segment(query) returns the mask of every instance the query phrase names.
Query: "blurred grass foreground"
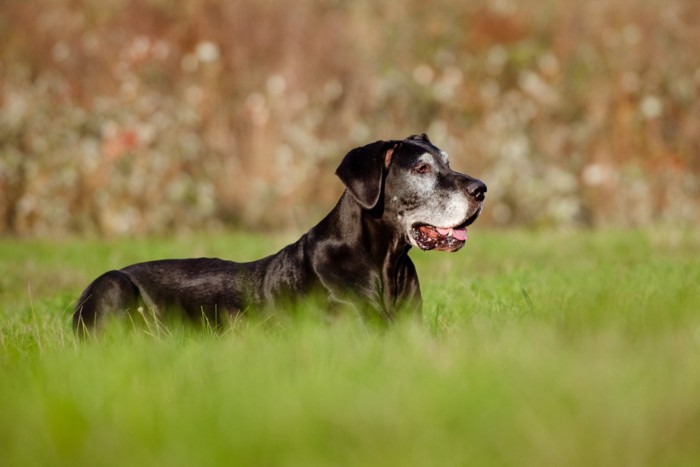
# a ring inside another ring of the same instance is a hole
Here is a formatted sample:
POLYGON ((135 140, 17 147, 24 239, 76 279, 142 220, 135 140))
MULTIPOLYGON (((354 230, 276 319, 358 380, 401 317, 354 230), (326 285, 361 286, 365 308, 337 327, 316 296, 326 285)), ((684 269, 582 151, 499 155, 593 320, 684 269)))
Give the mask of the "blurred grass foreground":
POLYGON ((560 226, 641 226, 655 223, 692 224, 700 218, 700 60, 700 3, 696 0, 588 0, 383 2, 322 0, 211 1, 5 0, 0 3, 0 233, 47 235, 62 232, 128 234, 202 228, 226 223, 247 226, 302 227, 315 220, 332 205, 342 189, 332 171, 348 149, 368 142, 425 132, 452 157, 454 168, 482 178, 489 184, 489 205, 481 222, 493 225, 560 226))
POLYGON ((248 316, 221 333, 172 325, 166 328, 140 329, 126 321, 94 339, 78 342, 68 323, 78 291, 99 272, 147 257, 244 254, 251 259, 284 244, 286 239, 250 234, 181 235, 171 238, 3 239, 0 249, 0 293, 0 463, 3 467, 48 466, 406 466, 462 466, 675 467, 700 465, 700 287, 700 237, 695 230, 601 231, 500 232, 478 229, 470 251, 453 255, 418 253, 414 255, 425 299, 423 326, 404 320, 385 332, 365 327, 347 315, 330 324, 308 303, 295 314, 285 309, 272 316, 248 316))

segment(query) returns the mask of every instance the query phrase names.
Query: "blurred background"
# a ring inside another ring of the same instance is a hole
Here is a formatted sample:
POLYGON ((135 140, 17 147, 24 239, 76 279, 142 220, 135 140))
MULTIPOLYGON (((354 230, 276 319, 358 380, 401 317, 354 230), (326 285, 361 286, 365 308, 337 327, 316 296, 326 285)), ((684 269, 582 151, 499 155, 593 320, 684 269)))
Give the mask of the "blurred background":
POLYGON ((187 0, 0 0, 0 234, 27 235, 85 234, 132 235, 233 226, 249 229, 307 229, 332 208, 343 189, 333 170, 349 149, 380 139, 396 139, 423 132, 450 155, 453 168, 483 179, 490 187, 481 225, 541 227, 621 227, 698 224, 700 211, 700 1, 696 0, 500 0, 379 2, 368 0, 187 0))

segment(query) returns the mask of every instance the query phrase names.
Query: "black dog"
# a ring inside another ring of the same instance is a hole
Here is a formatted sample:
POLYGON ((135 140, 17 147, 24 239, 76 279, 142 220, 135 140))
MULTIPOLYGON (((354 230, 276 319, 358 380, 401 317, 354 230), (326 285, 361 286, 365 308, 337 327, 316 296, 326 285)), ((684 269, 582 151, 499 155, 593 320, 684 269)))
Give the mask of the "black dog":
POLYGON ((335 172, 347 188, 335 208, 317 225, 295 242, 275 254, 257 261, 240 263, 211 258, 164 260, 141 263, 105 273, 90 284, 79 299, 72 319, 76 330, 81 333, 97 327, 108 314, 142 310, 145 305, 156 317, 171 309, 183 310, 187 317, 218 323, 221 317, 282 304, 316 292, 331 305, 341 304, 353 308, 369 319, 378 318, 383 322, 391 322, 400 310, 420 313, 422 302, 417 274, 408 252, 412 245, 424 250, 456 251, 464 245, 467 236, 466 229, 480 214, 487 187, 480 181, 450 169, 447 154, 432 144, 426 135, 414 136, 401 141, 380 141, 349 151, 335 172))

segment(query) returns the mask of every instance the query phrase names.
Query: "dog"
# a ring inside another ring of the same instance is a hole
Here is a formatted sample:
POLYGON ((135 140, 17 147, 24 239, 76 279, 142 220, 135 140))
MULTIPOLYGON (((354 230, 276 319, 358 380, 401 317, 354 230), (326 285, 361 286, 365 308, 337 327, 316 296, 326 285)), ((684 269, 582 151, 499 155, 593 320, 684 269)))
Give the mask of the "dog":
POLYGON ((327 216, 298 240, 272 255, 256 261, 241 263, 212 258, 158 260, 140 263, 104 273, 89 285, 78 300, 73 317, 74 330, 83 335, 101 326, 106 316, 144 310, 145 305, 157 318, 174 309, 194 320, 203 319, 210 323, 220 323, 224 316, 235 316, 254 310, 279 307, 316 293, 329 308, 350 307, 367 319, 391 324, 401 313, 421 315, 422 299, 416 270, 407 252, 412 248, 453 252, 459 250, 467 239, 467 228, 481 213, 487 188, 482 181, 450 169, 448 155, 422 134, 401 140, 379 141, 351 150, 338 166, 336 174, 345 186, 345 190, 337 204, 327 216))

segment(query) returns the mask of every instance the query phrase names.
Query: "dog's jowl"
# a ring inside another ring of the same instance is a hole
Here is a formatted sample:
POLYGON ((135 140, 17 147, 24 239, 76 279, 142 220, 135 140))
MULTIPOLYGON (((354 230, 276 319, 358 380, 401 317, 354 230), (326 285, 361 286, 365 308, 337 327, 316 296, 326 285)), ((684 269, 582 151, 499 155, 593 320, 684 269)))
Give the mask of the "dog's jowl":
POLYGON ((413 246, 425 250, 458 251, 467 239, 467 228, 481 213, 487 186, 479 180, 450 169, 448 155, 432 144, 426 135, 413 136, 403 140, 379 141, 351 150, 343 159, 336 172, 346 188, 338 203, 324 219, 295 242, 277 253, 257 261, 241 263, 211 258, 161 260, 141 263, 105 273, 90 284, 79 299, 73 318, 75 329, 82 334, 100 326, 106 316, 146 310, 158 317, 175 311, 191 319, 218 323, 224 317, 293 302, 315 293, 332 309, 339 306, 352 308, 367 318, 390 322, 401 313, 420 313, 422 301, 417 273, 407 251, 413 246))

